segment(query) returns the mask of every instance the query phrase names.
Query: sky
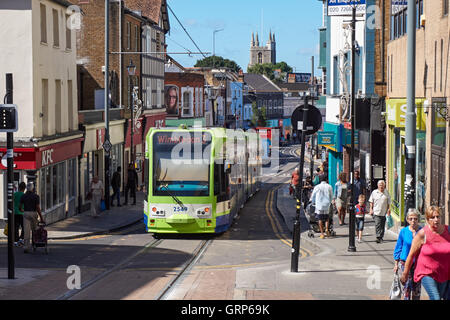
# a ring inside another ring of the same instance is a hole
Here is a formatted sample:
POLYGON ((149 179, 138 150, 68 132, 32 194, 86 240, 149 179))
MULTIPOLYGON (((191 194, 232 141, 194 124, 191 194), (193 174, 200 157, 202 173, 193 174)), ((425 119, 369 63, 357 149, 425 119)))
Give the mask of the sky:
MULTIPOLYGON (((213 50, 213 31, 219 29, 225 29, 215 34, 215 54, 234 61, 246 72, 249 61, 249 52, 252 32, 258 33, 260 43, 265 45, 269 37, 269 32, 275 33, 277 50, 277 62, 284 61, 293 68, 295 72, 311 72, 311 56, 315 55, 315 74, 318 75, 317 65, 319 50, 319 29, 322 25, 322 2, 317 0, 171 0, 167 0, 169 8, 170 33, 167 34, 166 42, 168 46, 168 52, 200 52, 196 47, 175 17, 176 16, 200 49, 212 56, 213 50)), ((198 60, 203 59, 203 55, 172 54, 174 59, 186 67, 193 67, 198 60)))

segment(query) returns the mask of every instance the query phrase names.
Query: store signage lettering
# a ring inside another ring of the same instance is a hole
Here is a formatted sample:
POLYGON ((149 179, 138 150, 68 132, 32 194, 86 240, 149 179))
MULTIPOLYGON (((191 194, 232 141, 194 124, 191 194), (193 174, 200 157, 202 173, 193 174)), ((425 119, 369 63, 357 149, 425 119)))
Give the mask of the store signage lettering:
POLYGON ((53 149, 50 149, 42 151, 42 166, 46 166, 53 163, 52 155, 54 151, 53 149))

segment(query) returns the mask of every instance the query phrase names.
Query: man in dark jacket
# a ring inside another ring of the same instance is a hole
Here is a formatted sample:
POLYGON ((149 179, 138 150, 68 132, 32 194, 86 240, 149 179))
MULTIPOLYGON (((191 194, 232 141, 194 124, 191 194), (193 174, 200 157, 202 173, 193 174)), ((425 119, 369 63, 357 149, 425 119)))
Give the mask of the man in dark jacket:
POLYGON ((131 191, 131 196, 132 196, 134 200, 133 205, 137 204, 136 203, 136 188, 138 184, 138 177, 133 163, 130 163, 128 168, 127 177, 127 182, 125 192, 125 205, 129 204, 128 203, 128 192, 131 191))
POLYGON ((20 203, 20 207, 24 212, 24 253, 29 253, 31 248, 31 235, 32 231, 36 230, 38 225, 38 215, 42 223, 46 223, 45 222, 41 213, 40 204, 40 200, 39 196, 35 192, 34 183, 30 182, 27 185, 27 191, 21 198, 20 203))
POLYGON ((114 198, 117 198, 117 206, 120 207, 121 207, 120 202, 120 191, 121 179, 120 175, 121 171, 121 167, 119 165, 116 172, 114 172, 111 183, 112 188, 114 193, 111 199, 111 206, 114 206, 113 201, 114 203, 114 198))

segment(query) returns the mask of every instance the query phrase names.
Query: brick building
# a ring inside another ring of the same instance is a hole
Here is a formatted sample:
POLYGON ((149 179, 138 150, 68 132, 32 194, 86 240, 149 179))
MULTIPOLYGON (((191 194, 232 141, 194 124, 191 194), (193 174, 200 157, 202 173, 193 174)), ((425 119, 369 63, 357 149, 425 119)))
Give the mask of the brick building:
MULTIPOLYGON (((449 139, 450 139, 448 102, 450 89, 448 78, 449 40, 449 7, 448 0, 441 0, 429 1, 417 0, 416 5, 416 111, 417 118, 416 167, 416 206, 422 213, 427 206, 436 205, 440 207, 446 224, 450 221, 449 210, 450 162, 449 139)), ((388 187, 395 201, 392 209, 398 212, 398 220, 403 222, 404 186, 404 157, 403 153, 405 134, 404 130, 405 122, 407 82, 407 61, 406 57, 408 36, 405 29, 407 18, 407 6, 392 2, 389 12, 391 26, 390 39, 387 49, 387 94, 389 98, 387 102, 387 138, 386 143, 388 148, 387 161, 391 169, 388 175, 388 187)))

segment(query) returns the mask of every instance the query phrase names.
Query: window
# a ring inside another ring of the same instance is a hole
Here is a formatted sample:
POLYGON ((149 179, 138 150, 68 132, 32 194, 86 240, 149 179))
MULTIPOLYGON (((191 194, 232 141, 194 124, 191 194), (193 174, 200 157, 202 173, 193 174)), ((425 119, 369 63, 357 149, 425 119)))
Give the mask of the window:
POLYGON ((182 115, 186 117, 191 116, 191 105, 190 107, 191 94, 189 91, 185 91, 183 94, 182 112, 182 115))
POLYGON ((262 54, 260 51, 258 54, 258 64, 262 64, 263 62, 262 54))
POLYGON ((55 47, 59 47, 59 22, 58 11, 55 9, 52 10, 53 18, 53 44, 55 47))
POLYGON ((48 88, 48 79, 42 79, 42 120, 43 122, 42 126, 43 134, 45 136, 49 134, 49 127, 48 129, 49 123, 49 109, 48 88))
POLYGON ((437 73, 437 41, 435 41, 434 58, 434 92, 436 92, 437 73))
POLYGON ((444 16, 448 15, 449 9, 449 0, 443 0, 443 14, 444 16))
POLYGON ((55 110, 54 108, 55 114, 55 122, 56 126, 55 126, 57 134, 62 132, 62 123, 61 119, 62 114, 61 105, 61 80, 55 80, 55 110))
POLYGON ((43 43, 47 43, 47 26, 46 11, 46 7, 44 4, 40 4, 40 13, 41 37, 41 42, 43 43))
POLYGON ((127 22, 127 49, 130 50, 131 48, 131 23, 129 22, 127 22))
POLYGON ((333 59, 333 94, 335 95, 339 94, 339 58, 338 56, 334 56, 333 59))
POLYGON ((72 80, 68 80, 67 84, 68 96, 67 94, 68 102, 68 127, 69 131, 76 128, 73 125, 75 117, 74 115, 73 100, 73 84, 72 80))
POLYGON ((69 21, 70 17, 69 15, 66 15, 66 21, 65 25, 66 29, 66 49, 71 49, 71 43, 72 39, 71 34, 71 29, 68 27, 67 22, 69 21))
POLYGON ((162 91, 161 93, 162 88, 161 79, 157 79, 157 108, 161 108, 162 106, 162 91))
POLYGON ((136 24, 135 26, 135 50, 136 52, 139 51, 139 28, 136 24))
POLYGON ((151 107, 152 109, 152 96, 151 83, 151 79, 147 78, 146 81, 146 100, 145 98, 146 104, 146 108, 150 109, 151 107))
POLYGON ((441 93, 443 89, 442 85, 443 79, 443 51, 444 43, 442 38, 441 40, 441 44, 440 61, 440 89, 441 93))

